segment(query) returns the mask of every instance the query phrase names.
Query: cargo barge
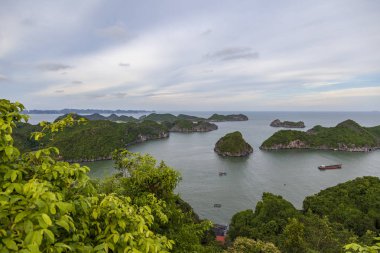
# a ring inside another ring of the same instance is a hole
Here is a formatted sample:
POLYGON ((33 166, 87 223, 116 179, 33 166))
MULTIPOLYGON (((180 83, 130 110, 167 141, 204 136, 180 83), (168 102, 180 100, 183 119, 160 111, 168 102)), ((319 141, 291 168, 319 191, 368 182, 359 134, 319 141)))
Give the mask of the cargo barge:
POLYGON ((342 168, 342 164, 337 164, 333 165, 322 165, 318 166, 318 169, 321 170, 325 170, 336 169, 340 169, 342 168))

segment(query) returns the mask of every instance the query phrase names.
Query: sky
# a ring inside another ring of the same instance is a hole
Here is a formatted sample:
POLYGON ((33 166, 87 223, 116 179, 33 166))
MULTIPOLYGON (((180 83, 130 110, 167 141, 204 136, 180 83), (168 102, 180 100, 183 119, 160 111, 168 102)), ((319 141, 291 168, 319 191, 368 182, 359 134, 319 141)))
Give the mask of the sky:
POLYGON ((0 0, 0 98, 21 102, 29 109, 93 108, 102 109, 136 109, 178 111, 182 110, 249 111, 376 111, 380 109, 380 1, 376 0, 284 0, 280 1, 192 0, 143 0, 139 1, 113 0, 33 0, 0 0))

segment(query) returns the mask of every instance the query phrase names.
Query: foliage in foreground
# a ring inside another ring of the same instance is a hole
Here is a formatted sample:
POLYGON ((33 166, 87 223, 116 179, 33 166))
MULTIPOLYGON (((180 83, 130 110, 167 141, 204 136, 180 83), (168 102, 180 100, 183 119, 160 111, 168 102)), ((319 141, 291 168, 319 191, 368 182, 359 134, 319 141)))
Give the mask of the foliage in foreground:
MULTIPOLYGON (((150 205, 133 205, 130 197, 113 194, 106 194, 96 191, 87 176, 88 168, 79 165, 56 161, 58 150, 54 148, 43 149, 21 155, 17 148, 13 146, 12 130, 16 123, 27 118, 19 113, 24 107, 20 104, 0 99, 0 221, 2 225, 0 231, 1 238, 0 247, 0 252, 64 252, 68 251, 89 252, 106 252, 110 250, 115 252, 139 250, 149 252, 169 251, 174 243, 163 236, 152 232, 151 228, 154 221, 152 213, 160 213, 161 222, 167 222, 167 217, 160 211, 162 207, 156 197, 152 195, 150 205)), ((53 129, 58 125, 54 124, 49 129, 53 129)))

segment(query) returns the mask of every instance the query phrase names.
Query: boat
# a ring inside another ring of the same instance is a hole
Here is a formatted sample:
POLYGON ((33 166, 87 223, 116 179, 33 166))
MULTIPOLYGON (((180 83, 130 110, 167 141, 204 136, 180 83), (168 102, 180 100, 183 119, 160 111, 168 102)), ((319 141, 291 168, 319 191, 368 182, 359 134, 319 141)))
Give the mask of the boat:
POLYGON ((318 169, 323 170, 336 169, 340 169, 342 168, 342 164, 336 164, 334 165, 322 165, 318 166, 318 169))
POLYGON ((214 204, 214 208, 220 208, 221 206, 221 204, 214 204))
POLYGON ((228 174, 225 172, 219 172, 219 176, 224 176, 228 174))

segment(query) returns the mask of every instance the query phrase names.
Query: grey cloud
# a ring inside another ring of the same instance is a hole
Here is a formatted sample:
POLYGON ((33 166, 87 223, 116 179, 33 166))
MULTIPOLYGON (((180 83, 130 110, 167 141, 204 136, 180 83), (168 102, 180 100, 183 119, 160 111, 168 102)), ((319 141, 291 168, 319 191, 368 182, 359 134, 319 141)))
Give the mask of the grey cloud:
POLYGON ((0 74, 0 82, 2 81, 6 81, 9 79, 5 76, 0 74))
POLYGON ((39 64, 38 67, 39 68, 42 70, 47 71, 57 71, 69 69, 73 68, 72 66, 64 64, 56 63, 42 63, 44 64, 39 64))
POLYGON ((56 90, 55 93, 62 94, 60 93, 64 93, 64 90, 56 90))
POLYGON ((204 31, 199 35, 203 36, 206 36, 212 33, 212 30, 210 29, 208 29, 204 31))
POLYGON ((82 84, 84 82, 80 81, 72 81, 72 84, 82 84))
POLYGON ((128 63, 121 63, 123 62, 119 63, 119 66, 124 67, 128 67, 132 66, 128 63))
POLYGON ((119 93, 111 94, 116 98, 124 98, 128 96, 128 94, 124 92, 117 92, 119 93))
POLYGON ((36 21, 30 18, 26 18, 22 20, 21 23, 22 25, 29 26, 34 26, 36 25, 36 21))
POLYGON ((117 39, 117 40, 127 38, 129 34, 123 25, 119 24, 117 24, 115 25, 103 28, 98 30, 97 33, 99 36, 108 38, 117 39))
POLYGON ((230 48, 225 48, 221 50, 205 55, 205 58, 209 59, 225 61, 241 59, 257 59, 259 56, 258 52, 254 52, 251 48, 247 47, 228 47, 230 48))

